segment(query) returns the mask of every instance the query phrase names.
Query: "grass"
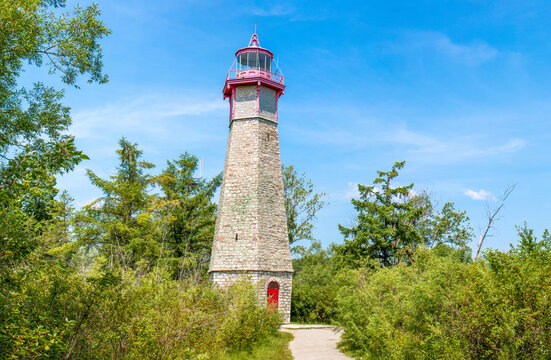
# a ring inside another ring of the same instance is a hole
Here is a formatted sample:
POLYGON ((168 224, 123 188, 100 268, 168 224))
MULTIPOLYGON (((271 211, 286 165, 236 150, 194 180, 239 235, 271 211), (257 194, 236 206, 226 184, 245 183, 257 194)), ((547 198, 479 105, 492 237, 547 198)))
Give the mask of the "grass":
POLYGON ((284 332, 279 332, 277 336, 272 337, 268 339, 263 343, 253 349, 246 351, 228 352, 223 354, 218 358, 221 360, 293 360, 289 347, 289 343, 293 338, 292 334, 284 332))
POLYGON ((352 358, 357 359, 361 359, 362 357, 360 353, 355 349, 353 347, 350 341, 342 340, 337 344, 337 348, 346 355, 352 358))

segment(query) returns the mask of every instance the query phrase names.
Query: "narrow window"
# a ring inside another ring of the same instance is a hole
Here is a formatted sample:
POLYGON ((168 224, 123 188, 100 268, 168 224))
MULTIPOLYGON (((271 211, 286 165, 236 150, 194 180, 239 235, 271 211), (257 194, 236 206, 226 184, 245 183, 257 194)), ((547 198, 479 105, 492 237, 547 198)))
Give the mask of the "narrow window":
POLYGON ((235 237, 235 241, 239 240, 238 239, 238 234, 236 233, 235 237))

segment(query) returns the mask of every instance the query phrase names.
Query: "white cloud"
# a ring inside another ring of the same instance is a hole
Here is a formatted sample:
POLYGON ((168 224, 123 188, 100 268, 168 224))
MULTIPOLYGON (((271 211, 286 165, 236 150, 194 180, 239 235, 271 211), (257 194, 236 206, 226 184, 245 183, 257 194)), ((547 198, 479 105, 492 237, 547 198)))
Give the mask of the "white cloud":
POLYGON ((201 100, 182 94, 178 95, 164 94, 148 94, 127 101, 108 104, 98 108, 78 111, 73 114, 73 125, 69 131, 79 139, 95 139, 103 137, 106 132, 124 132, 139 130, 145 133, 169 132, 171 127, 167 126, 166 121, 170 121, 172 118, 191 117, 213 112, 223 118, 223 112, 228 106, 218 97, 212 97, 201 100))
POLYGON ((360 197, 360 194, 358 188, 358 183, 349 182, 348 185, 348 187, 345 193, 344 198, 348 200, 355 198, 356 199, 360 197))
POLYGON ((399 45, 394 45, 390 48, 401 52, 408 51, 419 51, 424 55, 431 52, 437 54, 451 58, 455 60, 471 66, 476 66, 488 61, 498 56, 500 52, 495 48, 480 40, 476 40, 470 43, 462 44, 452 41, 447 35, 439 32, 427 31, 408 31, 399 45))
MULTIPOLYGON (((337 197, 344 200, 359 199, 360 197, 360 193, 358 189, 358 183, 352 182, 348 182, 346 191, 343 193, 345 194, 341 193, 337 197)), ((378 187, 374 186, 373 191, 376 193, 378 193, 382 190, 378 187)))
POLYGON ((293 129, 298 135, 299 141, 340 146, 345 146, 349 149, 361 149, 375 147, 379 149, 383 146, 391 146, 393 150, 397 151, 408 160, 415 160, 432 163, 449 163, 487 157, 498 157, 504 154, 518 152, 527 146, 526 140, 520 138, 500 139, 492 138, 493 134, 441 134, 437 136, 410 130, 404 126, 389 126, 381 122, 365 121, 366 125, 358 124, 353 131, 331 125, 324 124, 314 128, 297 128, 293 129))
POLYGON ((408 192, 409 197, 414 198, 422 194, 419 193, 419 192, 414 189, 410 189, 408 192))
POLYGON ((252 12, 254 15, 261 16, 285 16, 290 15, 294 13, 294 9, 288 6, 286 6, 279 4, 277 4, 270 7, 260 8, 261 7, 256 7, 252 8, 252 12))
POLYGON ((464 190, 464 194, 474 200, 495 200, 496 198, 494 194, 490 192, 483 189, 477 191, 470 189, 464 190))

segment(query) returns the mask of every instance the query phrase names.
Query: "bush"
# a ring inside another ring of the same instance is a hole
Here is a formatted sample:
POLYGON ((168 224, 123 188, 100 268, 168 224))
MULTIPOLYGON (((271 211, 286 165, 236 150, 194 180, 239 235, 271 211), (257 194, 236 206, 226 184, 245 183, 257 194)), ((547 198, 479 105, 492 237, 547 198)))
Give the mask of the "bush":
POLYGON ((51 269, 28 274, 19 293, 12 292, 10 297, 1 301, 2 309, 0 336, 0 358, 66 358, 83 360, 92 359, 217 359, 219 354, 227 351, 252 348, 276 333, 281 323, 281 318, 277 312, 269 313, 266 307, 258 305, 255 286, 246 281, 239 282, 227 292, 220 290, 209 282, 176 281, 169 278, 158 280, 152 273, 141 277, 128 272, 124 278, 110 274, 85 279, 72 270, 59 268, 57 272, 51 269))
POLYGON ((257 345, 267 338, 276 335, 282 322, 280 314, 276 311, 268 311, 267 307, 258 305, 257 292, 255 286, 248 281, 243 279, 235 283, 228 291, 227 304, 226 311, 223 317, 221 325, 221 337, 226 348, 240 350, 244 349, 248 350, 257 345))
POLYGON ((549 257, 527 256, 513 251, 506 253, 496 251, 487 253, 485 260, 474 263, 459 262, 453 257, 440 257, 425 248, 417 252, 413 264, 375 270, 347 270, 338 275, 343 287, 337 296, 338 322, 344 329, 343 339, 356 355, 368 359, 484 359, 549 358, 551 353, 551 264, 549 257))
POLYGON ((89 353, 96 354, 97 358, 134 359, 214 359, 221 350, 251 348, 277 331, 281 322, 278 313, 268 313, 267 308, 257 305, 255 287, 247 281, 239 282, 226 293, 213 286, 210 282, 198 283, 177 281, 166 279, 160 282, 151 276, 140 281, 134 280, 118 288, 113 288, 94 316, 88 324, 76 358, 87 358, 89 353))
POLYGON ((299 259, 293 259, 293 267, 295 271, 293 279, 293 283, 291 317, 292 321, 306 323, 331 323, 333 319, 335 310, 334 301, 338 288, 334 278, 335 272, 331 259, 326 251, 322 250, 320 243, 314 243, 311 249, 299 259))

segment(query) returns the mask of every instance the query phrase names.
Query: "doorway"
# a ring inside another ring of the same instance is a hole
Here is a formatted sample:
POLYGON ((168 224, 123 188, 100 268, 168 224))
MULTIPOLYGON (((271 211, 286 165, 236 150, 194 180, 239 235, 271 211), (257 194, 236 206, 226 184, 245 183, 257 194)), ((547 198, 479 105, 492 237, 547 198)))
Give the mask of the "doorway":
POLYGON ((267 291, 267 302, 268 308, 277 310, 278 308, 279 296, 279 286, 277 282, 273 281, 269 283, 267 291))

